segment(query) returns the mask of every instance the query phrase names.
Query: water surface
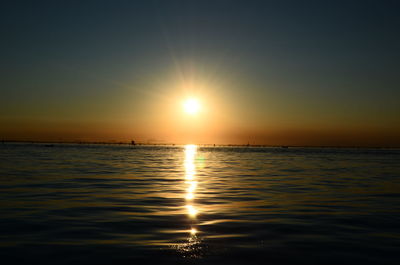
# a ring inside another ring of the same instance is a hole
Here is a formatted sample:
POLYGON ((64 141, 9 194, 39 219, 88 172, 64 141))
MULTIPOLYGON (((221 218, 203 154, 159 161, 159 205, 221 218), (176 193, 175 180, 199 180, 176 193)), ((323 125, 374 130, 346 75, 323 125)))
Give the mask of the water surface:
POLYGON ((160 264, 387 264, 398 264, 400 245, 400 149, 269 148, 233 147, 155 146, 60 144, 49 145, 39 144, 5 143, 0 145, 0 251, 7 264, 133 264, 138 262, 160 264))

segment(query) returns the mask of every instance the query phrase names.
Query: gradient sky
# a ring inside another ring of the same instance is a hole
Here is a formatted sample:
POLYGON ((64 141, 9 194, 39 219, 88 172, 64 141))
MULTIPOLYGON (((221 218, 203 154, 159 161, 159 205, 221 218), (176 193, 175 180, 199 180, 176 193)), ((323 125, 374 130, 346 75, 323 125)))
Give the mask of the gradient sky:
POLYGON ((204 1, 3 1, 0 10, 0 68, 0 139, 10 140, 119 141, 135 140, 141 142, 188 143, 304 145, 400 146, 400 4, 396 1, 204 1), (202 112, 192 118, 182 113, 182 101, 189 96, 197 97, 202 103, 202 112))

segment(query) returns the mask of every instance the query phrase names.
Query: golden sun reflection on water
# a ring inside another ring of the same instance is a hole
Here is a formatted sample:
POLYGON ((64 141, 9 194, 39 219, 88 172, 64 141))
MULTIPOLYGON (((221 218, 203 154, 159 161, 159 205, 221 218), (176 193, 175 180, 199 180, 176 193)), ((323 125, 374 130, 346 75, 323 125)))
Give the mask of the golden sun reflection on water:
POLYGON ((184 242, 180 242, 177 244, 172 245, 172 248, 177 250, 183 257, 188 258, 199 258, 202 256, 201 253, 202 248, 201 243, 201 239, 197 236, 201 231, 197 230, 198 224, 198 219, 197 219, 199 212, 198 208, 195 203, 196 191, 198 184, 196 173, 196 161, 197 145, 185 145, 184 150, 184 164, 183 162, 184 172, 183 181, 184 197, 185 203, 182 207, 187 216, 189 222, 189 227, 185 227, 184 232, 188 233, 187 237, 184 242))
POLYGON ((195 228, 192 228, 190 231, 191 236, 192 235, 196 235, 197 231, 195 228))
POLYGON ((194 202, 196 190, 198 183, 196 180, 196 166, 195 162, 197 149, 197 145, 186 145, 184 153, 185 153, 184 167, 185 169, 185 177, 186 191, 185 195, 187 214, 189 217, 192 225, 191 226, 189 232, 188 244, 193 246, 194 245, 199 244, 199 240, 197 236, 198 231, 195 227, 196 223, 196 218, 198 213, 198 209, 194 206, 194 202))
POLYGON ((197 186, 197 181, 195 180, 196 176, 196 170, 195 161, 197 149, 197 145, 186 145, 185 148, 185 161, 184 159, 185 174, 186 186, 187 184, 185 198, 187 202, 186 206, 188 214, 190 218, 195 218, 198 212, 198 211, 193 204, 189 201, 193 201, 195 197, 195 193, 197 186))
POLYGON ((196 217, 197 212, 196 208, 192 205, 186 205, 186 208, 187 206, 189 216, 193 218, 196 217))

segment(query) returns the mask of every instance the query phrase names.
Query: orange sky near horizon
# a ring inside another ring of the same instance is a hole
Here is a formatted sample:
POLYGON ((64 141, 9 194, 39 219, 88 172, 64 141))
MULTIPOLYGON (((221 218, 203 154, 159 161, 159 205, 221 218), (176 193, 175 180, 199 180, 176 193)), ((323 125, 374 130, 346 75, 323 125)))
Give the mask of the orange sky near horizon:
POLYGON ((43 106, 43 111, 36 107, 29 113, 25 110, 18 110, 22 115, 9 118, 0 117, 0 134, 2 139, 23 141, 126 142, 133 140, 140 143, 209 144, 235 144, 313 146, 371 146, 400 147, 400 125, 395 123, 396 115, 381 121, 379 113, 374 115, 373 111, 360 113, 353 111, 346 113, 349 109, 344 105, 342 110, 328 104, 323 107, 313 101, 295 100, 291 97, 274 93, 272 89, 264 89, 272 91, 269 98, 266 91, 262 98, 259 94, 245 93, 240 89, 229 91, 229 87, 248 85, 230 82, 228 77, 222 81, 196 77, 192 71, 189 77, 180 75, 150 82, 152 94, 141 93, 141 101, 135 100, 133 105, 128 99, 138 94, 137 89, 128 85, 121 96, 114 98, 92 99, 98 102, 93 106, 89 100, 85 106, 78 101, 75 107, 71 103, 55 108, 53 112, 49 106, 43 106), (200 112, 193 115, 185 112, 184 101, 189 98, 196 98, 200 103, 200 112))
POLYGON ((273 85, 257 93, 248 93, 236 87, 245 87, 249 85, 229 76, 220 76, 220 79, 197 76, 192 67, 189 74, 176 74, 157 78, 147 83, 147 93, 136 89, 134 84, 125 84, 120 96, 101 98, 84 98, 86 104, 79 100, 54 107, 44 104, 40 106, 25 106, 15 111, 13 117, 0 117, 0 137, 5 140, 38 141, 130 142, 132 140, 143 143, 206 144, 238 144, 269 145, 314 146, 377 146, 400 147, 400 125, 395 123, 397 115, 390 116, 380 119, 380 114, 372 107, 360 113, 344 104, 336 106, 305 99, 297 100, 295 96, 281 95, 274 91, 273 85), (200 103, 200 112, 193 115, 185 112, 184 101, 189 98, 196 98, 200 103))
POLYGON ((399 130, 386 130, 372 129, 366 130, 362 128, 350 130, 334 130, 289 128, 285 129, 279 128, 272 128, 263 130, 235 127, 220 126, 216 123, 211 125, 204 122, 186 127, 182 124, 175 126, 165 121, 163 125, 157 128, 156 124, 135 128, 130 125, 103 123, 49 122, 23 122, 1 123, 0 132, 3 140, 31 141, 92 142, 129 142, 134 139, 137 143, 170 144, 241 144, 264 145, 315 146, 331 146, 400 147, 399 130))

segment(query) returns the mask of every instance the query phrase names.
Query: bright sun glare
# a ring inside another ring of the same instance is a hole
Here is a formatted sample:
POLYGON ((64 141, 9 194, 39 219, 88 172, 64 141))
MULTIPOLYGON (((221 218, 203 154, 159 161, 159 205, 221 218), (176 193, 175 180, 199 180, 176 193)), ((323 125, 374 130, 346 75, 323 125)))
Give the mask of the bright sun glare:
POLYGON ((190 99, 186 99, 183 104, 184 111, 188 114, 193 115, 198 113, 200 109, 200 104, 198 100, 194 98, 188 98, 190 99))

